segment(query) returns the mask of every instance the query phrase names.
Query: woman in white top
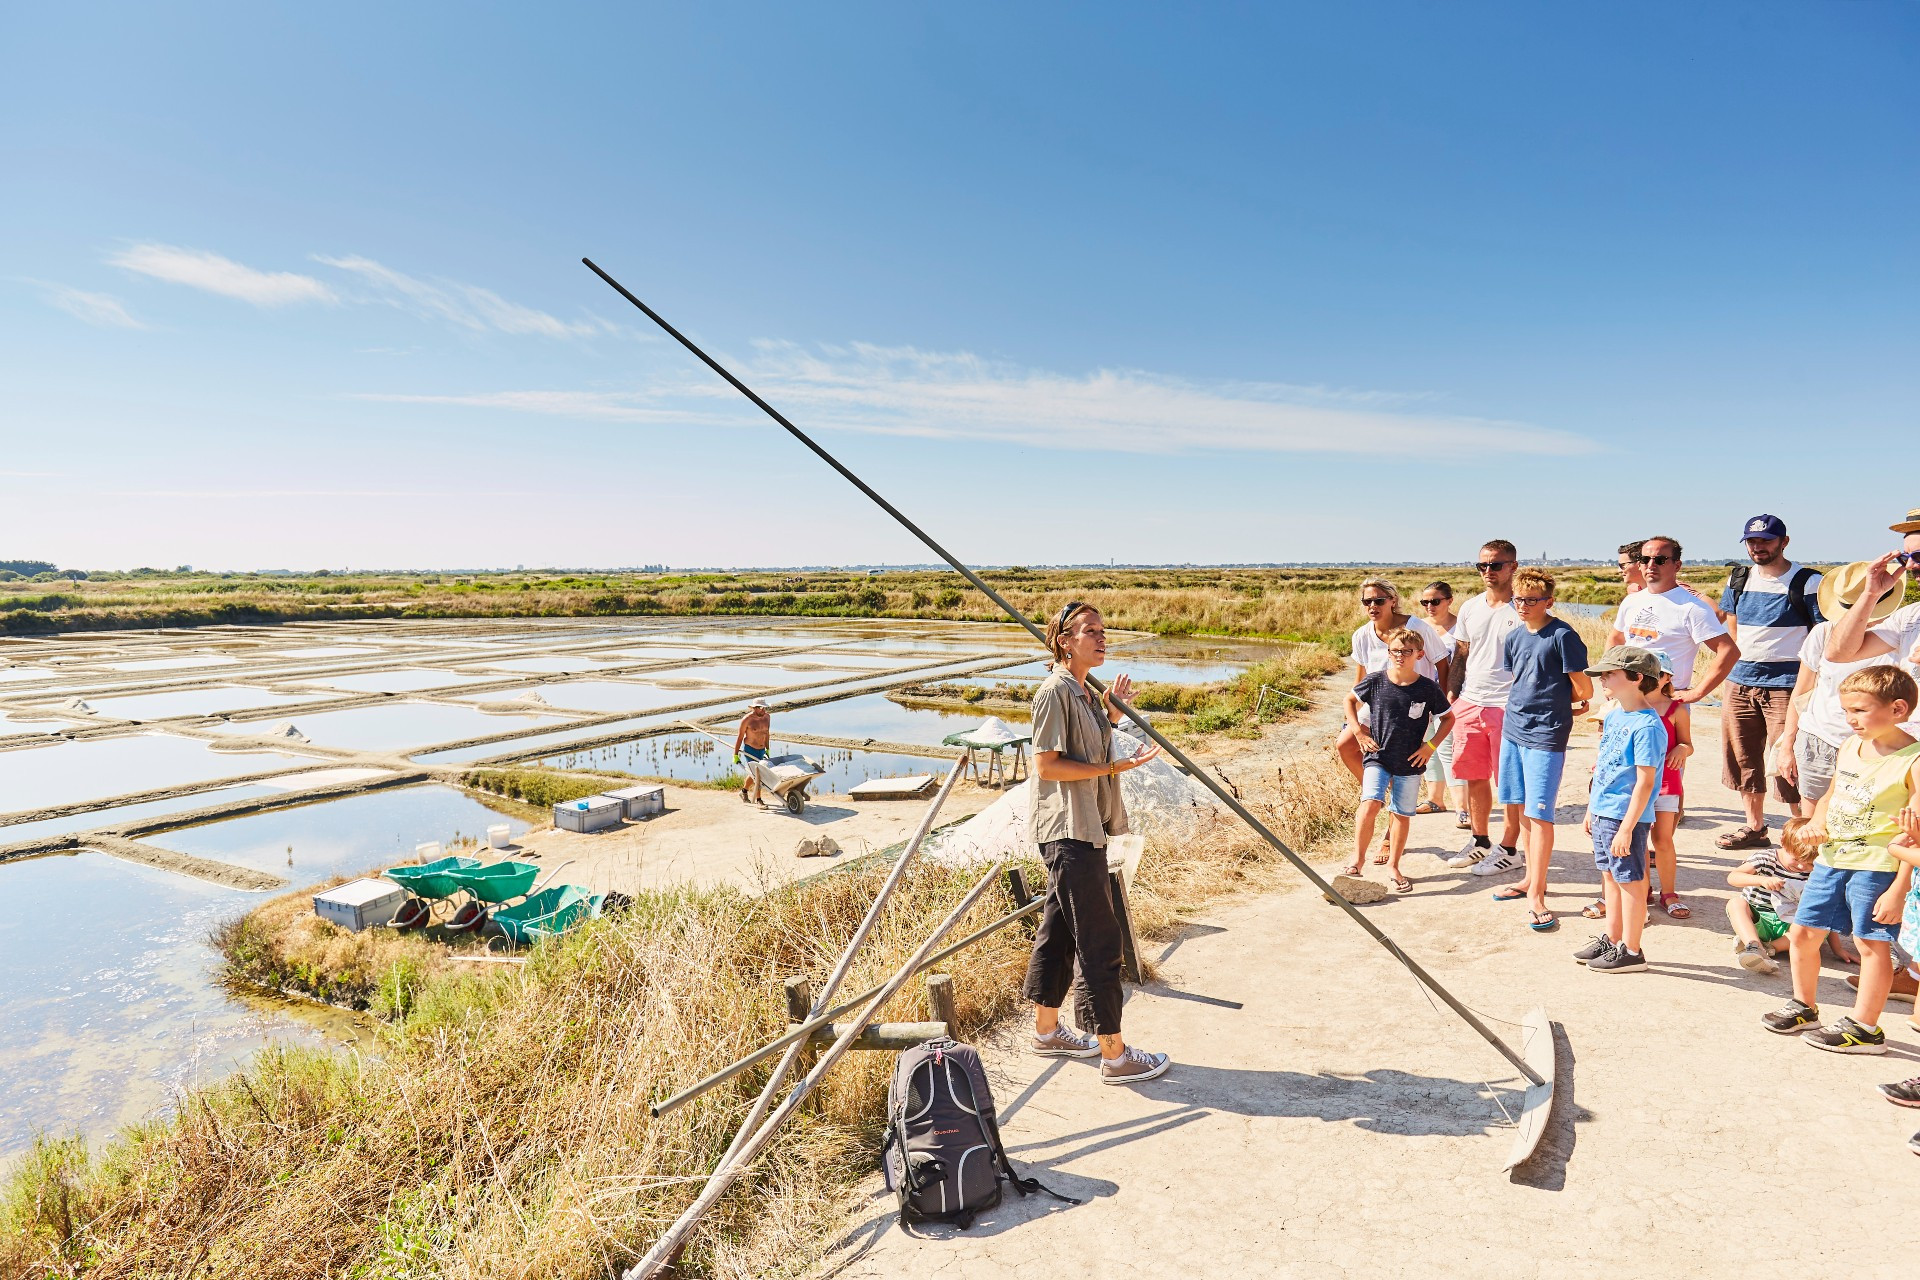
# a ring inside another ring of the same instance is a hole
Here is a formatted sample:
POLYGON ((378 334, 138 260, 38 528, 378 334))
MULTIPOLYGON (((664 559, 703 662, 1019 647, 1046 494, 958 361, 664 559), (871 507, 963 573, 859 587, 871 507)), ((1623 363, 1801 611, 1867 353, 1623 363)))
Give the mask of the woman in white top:
MULTIPOLYGON (((1355 667, 1354 685, 1373 672, 1384 670, 1388 662, 1385 636, 1394 629, 1405 628, 1419 637, 1424 651, 1417 665, 1418 672, 1436 681, 1444 690, 1448 685, 1453 647, 1438 630, 1422 619, 1411 617, 1403 610, 1399 589, 1381 577, 1369 577, 1361 583, 1358 596, 1369 621, 1353 632, 1351 647, 1355 667)), ((1349 729, 1343 726, 1335 743, 1339 757, 1358 782, 1362 778, 1364 765, 1362 752, 1349 729)))

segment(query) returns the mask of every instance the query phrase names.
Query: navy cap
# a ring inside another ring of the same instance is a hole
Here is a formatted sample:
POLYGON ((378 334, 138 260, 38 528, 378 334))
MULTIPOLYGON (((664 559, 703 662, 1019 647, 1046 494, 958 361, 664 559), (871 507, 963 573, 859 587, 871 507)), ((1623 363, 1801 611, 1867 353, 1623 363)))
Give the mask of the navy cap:
POLYGON ((1744 526, 1739 540, 1781 538, 1787 536, 1786 526, 1778 517, 1770 514, 1760 514, 1749 519, 1744 526))

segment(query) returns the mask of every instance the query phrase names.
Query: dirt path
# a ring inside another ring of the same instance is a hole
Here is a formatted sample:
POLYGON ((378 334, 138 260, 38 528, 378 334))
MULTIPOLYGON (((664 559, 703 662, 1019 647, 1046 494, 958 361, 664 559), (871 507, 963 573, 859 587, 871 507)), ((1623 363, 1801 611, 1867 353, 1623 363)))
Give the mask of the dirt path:
MULTIPOLYGON (((1524 909, 1492 901, 1488 891, 1509 879, 1446 870, 1440 858, 1460 843, 1451 816, 1417 818, 1408 866, 1416 892, 1372 907, 1375 920, 1472 1007, 1509 1023, 1543 1003, 1558 1026, 1560 1095, 1539 1155, 1511 1177, 1499 1173, 1511 1136, 1495 1100, 1513 1107, 1517 1078, 1471 1031, 1434 1009, 1404 970, 1312 893, 1295 891, 1241 899, 1212 910, 1162 953, 1162 981, 1128 992, 1128 1038, 1175 1056, 1169 1076, 1139 1089, 1101 1088, 1095 1065, 1027 1057, 1016 1034, 986 1048, 1012 1158, 1083 1206, 1012 1197, 963 1234, 940 1226, 904 1234, 876 1179, 824 1273, 851 1278, 943 1273, 977 1278, 1042 1276, 1713 1276, 1799 1268, 1874 1277, 1913 1275, 1919 1166, 1905 1145, 1920 1115, 1886 1105, 1872 1085, 1920 1073, 1920 1037, 1904 1004, 1889 1009, 1887 1057, 1830 1056, 1761 1029, 1758 1016, 1786 998, 1787 976, 1752 977, 1733 964, 1723 875, 1736 861, 1711 840, 1738 820, 1737 804, 1719 785, 1716 713, 1696 711, 1697 753, 1688 771, 1689 815, 1680 837, 1681 887, 1696 915, 1682 924, 1657 912, 1645 944, 1652 972, 1614 977, 1589 973, 1568 958, 1591 930, 1575 913, 1598 884, 1580 822, 1593 735, 1578 739, 1567 773, 1551 903, 1565 918, 1555 934, 1524 929, 1524 909)), ((1830 1011, 1847 1007, 1843 970, 1829 969, 1821 995, 1830 1011)), ((1265 743, 1236 766, 1250 777, 1260 772, 1265 743)))

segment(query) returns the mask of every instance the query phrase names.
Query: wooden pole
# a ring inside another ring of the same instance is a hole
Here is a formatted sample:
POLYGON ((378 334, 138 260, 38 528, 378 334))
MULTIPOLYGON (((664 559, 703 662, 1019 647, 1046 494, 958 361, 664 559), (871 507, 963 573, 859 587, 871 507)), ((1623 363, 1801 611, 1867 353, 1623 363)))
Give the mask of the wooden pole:
POLYGON ((953 1029, 958 1025, 952 977, 946 974, 929 974, 925 981, 927 998, 930 1017, 935 1021, 945 1023, 949 1029, 948 1035, 954 1035, 953 1029))

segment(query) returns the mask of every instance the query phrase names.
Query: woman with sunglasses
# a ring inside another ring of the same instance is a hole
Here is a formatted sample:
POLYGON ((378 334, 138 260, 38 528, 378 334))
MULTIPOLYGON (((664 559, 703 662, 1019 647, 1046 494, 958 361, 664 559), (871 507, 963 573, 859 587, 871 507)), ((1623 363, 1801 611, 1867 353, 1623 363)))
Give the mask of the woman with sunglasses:
MULTIPOLYGON (((1445 690, 1449 684, 1453 646, 1427 621, 1409 616, 1403 609, 1399 589, 1382 577, 1368 577, 1359 587, 1360 603, 1369 620, 1352 634, 1351 653, 1356 668, 1354 682, 1356 686, 1371 673, 1384 670, 1389 662, 1385 636, 1397 629, 1405 628, 1419 637, 1423 653, 1416 667, 1419 674, 1433 680, 1445 690)), ((1335 742, 1338 756, 1357 781, 1363 780, 1364 756, 1350 728, 1343 726, 1335 742)))
MULTIPOLYGON (((1471 828, 1463 790, 1457 787, 1451 772, 1453 745, 1451 735, 1441 740, 1425 771, 1427 798, 1415 809, 1418 814, 1434 814, 1456 809, 1458 828, 1464 830, 1471 828)), ((1435 580, 1420 591, 1417 602, 1426 621, 1438 631, 1451 652, 1457 652, 1457 637, 1452 633, 1458 618, 1452 609, 1453 591, 1451 585, 1443 580, 1435 580)), ((1452 680, 1445 690, 1450 697, 1457 695, 1463 668, 1459 663, 1450 663, 1452 680)))
POLYGON ((1045 633, 1054 664, 1033 697, 1034 778, 1030 821, 1048 876, 1048 886, 1022 992, 1036 1006, 1032 1051, 1041 1057, 1100 1058, 1103 1084, 1131 1085, 1161 1076, 1169 1066, 1168 1056, 1128 1046, 1122 1037, 1122 934, 1110 893, 1106 849, 1109 838, 1129 831, 1118 775, 1154 760, 1160 749, 1150 743, 1125 760, 1113 760, 1113 728, 1132 689, 1129 676, 1117 675, 1106 692, 1090 690, 1086 676, 1107 657, 1101 613, 1082 602, 1071 602, 1050 620, 1045 633), (1081 1034, 1060 1025, 1059 1010, 1073 982, 1076 958, 1083 983, 1074 1010, 1081 1034), (1098 1040, 1083 1033, 1090 1026, 1098 1040))

